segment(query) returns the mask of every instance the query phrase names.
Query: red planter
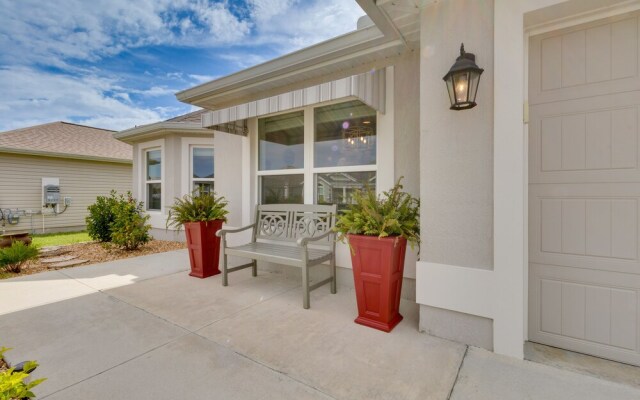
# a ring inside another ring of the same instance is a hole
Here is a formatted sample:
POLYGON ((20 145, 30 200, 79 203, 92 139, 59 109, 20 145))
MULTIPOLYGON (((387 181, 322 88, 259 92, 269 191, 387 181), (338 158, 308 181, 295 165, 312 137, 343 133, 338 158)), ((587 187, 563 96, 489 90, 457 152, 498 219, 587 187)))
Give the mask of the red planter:
POLYGON ((351 255, 358 309, 358 316, 355 320, 356 323, 384 331, 389 333, 402 319, 399 310, 406 246, 407 242, 405 238, 397 237, 378 238, 377 236, 347 235, 351 249, 351 255))
POLYGON ((215 220, 206 222, 195 222, 185 223, 184 226, 187 242, 191 266, 191 271, 189 275, 200 278, 206 278, 220 273, 219 266, 220 238, 216 236, 216 232, 222 228, 223 220, 215 220))

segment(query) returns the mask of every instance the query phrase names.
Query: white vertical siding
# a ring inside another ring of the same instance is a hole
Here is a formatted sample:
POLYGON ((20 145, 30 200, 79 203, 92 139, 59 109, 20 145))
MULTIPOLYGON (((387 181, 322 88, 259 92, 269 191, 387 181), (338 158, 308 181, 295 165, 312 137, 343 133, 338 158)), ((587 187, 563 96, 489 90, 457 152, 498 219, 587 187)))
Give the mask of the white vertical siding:
MULTIPOLYGON (((10 154, 0 154, 0 208, 5 208, 41 211, 42 200, 41 177, 60 178, 61 197, 72 197, 72 203, 63 215, 44 215, 44 227, 47 232, 75 229, 84 229, 88 206, 94 202, 97 196, 109 194, 112 188, 122 193, 132 189, 132 166, 128 164, 113 163, 10 154)), ((21 217, 18 225, 0 224, 0 232, 25 231, 32 231, 31 217, 21 217)), ((33 227, 38 234, 43 231, 43 215, 33 215, 33 227)), ((62 204, 60 210, 64 209, 62 204)))

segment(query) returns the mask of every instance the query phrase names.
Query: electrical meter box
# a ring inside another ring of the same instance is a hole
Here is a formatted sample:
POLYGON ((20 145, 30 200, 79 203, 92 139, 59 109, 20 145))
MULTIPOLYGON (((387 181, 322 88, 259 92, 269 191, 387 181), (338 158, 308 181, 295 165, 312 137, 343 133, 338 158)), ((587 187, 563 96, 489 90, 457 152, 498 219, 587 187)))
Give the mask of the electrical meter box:
POLYGON ((42 203, 43 207, 56 207, 60 202, 60 189, 59 178, 42 178, 42 203))
POLYGON ((49 205, 57 205, 60 201, 60 187, 56 185, 46 185, 44 188, 44 204, 48 206, 49 205))

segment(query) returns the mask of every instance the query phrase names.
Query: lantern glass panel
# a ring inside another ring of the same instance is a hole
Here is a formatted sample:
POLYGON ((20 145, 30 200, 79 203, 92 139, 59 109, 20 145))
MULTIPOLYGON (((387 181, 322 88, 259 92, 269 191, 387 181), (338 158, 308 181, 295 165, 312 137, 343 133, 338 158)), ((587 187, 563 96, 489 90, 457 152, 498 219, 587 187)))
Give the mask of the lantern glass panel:
POLYGON ((469 88, 469 72, 463 72, 461 73, 454 73, 453 77, 455 94, 455 103, 464 103, 468 102, 469 88))
POLYGON ((480 73, 476 71, 472 71, 471 74, 470 97, 470 101, 475 103, 479 84, 480 77, 481 75, 480 73))
POLYGON ((451 75, 444 81, 446 82, 447 90, 449 97, 450 103, 452 106, 455 102, 453 84, 453 76, 451 75))

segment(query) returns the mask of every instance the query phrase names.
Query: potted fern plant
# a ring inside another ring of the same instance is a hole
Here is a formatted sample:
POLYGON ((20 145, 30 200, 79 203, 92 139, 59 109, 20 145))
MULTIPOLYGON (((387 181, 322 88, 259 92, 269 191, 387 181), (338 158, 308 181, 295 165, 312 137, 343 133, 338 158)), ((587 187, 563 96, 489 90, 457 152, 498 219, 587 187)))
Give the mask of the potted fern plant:
POLYGON ((167 222, 167 228, 173 227, 179 230, 184 226, 190 259, 191 269, 190 275, 199 278, 206 278, 220 273, 219 266, 220 238, 216 236, 216 232, 221 229, 228 213, 226 207, 228 203, 224 197, 218 197, 215 193, 207 194, 196 191, 181 198, 176 198, 174 204, 169 210, 167 222))
POLYGON ((420 244, 419 209, 419 199, 413 197, 408 193, 402 192, 401 178, 392 189, 378 197, 372 189, 355 192, 354 202, 338 219, 335 230, 340 233, 338 239, 342 241, 346 238, 350 246, 358 309, 358 316, 354 322, 387 332, 391 331, 403 318, 399 311, 405 257, 407 242, 413 247, 420 244))

